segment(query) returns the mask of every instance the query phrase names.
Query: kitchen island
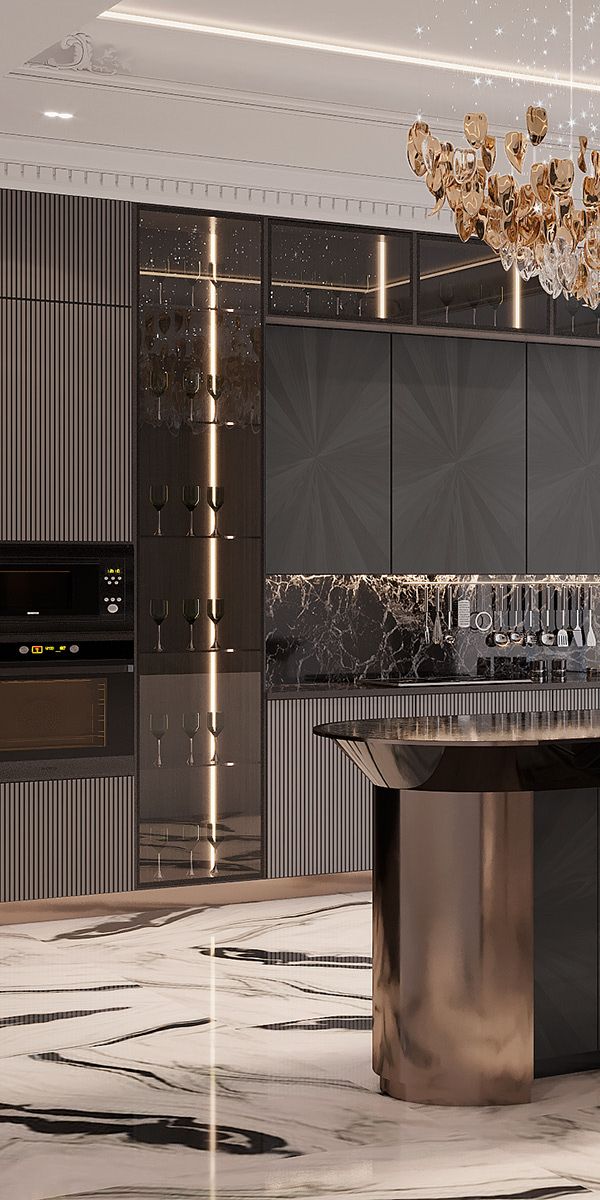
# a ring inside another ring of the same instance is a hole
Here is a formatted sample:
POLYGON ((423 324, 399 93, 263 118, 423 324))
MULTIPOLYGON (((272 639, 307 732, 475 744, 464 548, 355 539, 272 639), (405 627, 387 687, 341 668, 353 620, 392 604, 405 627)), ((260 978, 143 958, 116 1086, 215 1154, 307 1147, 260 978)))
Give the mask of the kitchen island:
POLYGON ((597 789, 600 779, 600 715, 597 711, 484 715, 413 717, 334 723, 315 727, 315 734, 334 740, 374 786, 373 957, 373 1062, 383 1093, 420 1103, 467 1105, 521 1103, 530 1100, 533 1077, 533 810, 534 793, 597 789))

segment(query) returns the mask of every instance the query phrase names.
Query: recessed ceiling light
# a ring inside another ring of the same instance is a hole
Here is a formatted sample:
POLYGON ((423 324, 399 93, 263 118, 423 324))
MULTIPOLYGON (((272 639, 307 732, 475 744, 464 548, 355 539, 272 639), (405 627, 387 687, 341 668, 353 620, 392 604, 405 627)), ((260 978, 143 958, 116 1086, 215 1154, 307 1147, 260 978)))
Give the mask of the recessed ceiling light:
POLYGON ((51 118, 55 118, 63 120, 69 120, 74 117, 74 113, 63 111, 47 110, 42 114, 46 117, 51 118))
POLYGON ((401 65, 409 65, 447 71, 472 76, 482 76, 516 82, 546 84, 556 88, 568 88, 577 91, 600 93, 600 82, 573 80, 563 75, 550 75, 518 68, 512 69, 425 56, 352 45, 326 42, 236 28, 204 24, 185 20, 132 13, 122 9, 110 9, 99 14, 99 18, 179 31, 197 33, 298 49, 324 52, 356 58, 361 58, 401 65))

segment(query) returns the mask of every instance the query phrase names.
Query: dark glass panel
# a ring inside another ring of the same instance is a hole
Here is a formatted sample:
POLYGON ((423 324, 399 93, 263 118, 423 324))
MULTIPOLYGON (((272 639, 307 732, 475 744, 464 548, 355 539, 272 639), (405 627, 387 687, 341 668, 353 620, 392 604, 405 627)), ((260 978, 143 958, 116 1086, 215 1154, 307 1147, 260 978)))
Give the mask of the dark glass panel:
POLYGON ((275 314, 336 319, 341 321, 380 320, 406 324, 411 322, 411 238, 407 233, 343 227, 307 225, 287 222, 273 222, 271 228, 271 257, 270 310, 275 314))
POLYGON ((562 295, 555 301, 555 333, 560 336, 594 338, 600 337, 600 308, 593 310, 574 298, 567 300, 562 295))
POLYGON ((418 320, 420 324, 445 325, 458 328, 514 330, 519 329, 530 332, 548 332, 549 298, 541 287, 537 278, 524 282, 513 268, 506 273, 498 257, 489 247, 474 238, 463 244, 458 238, 428 235, 419 237, 419 273, 418 320))

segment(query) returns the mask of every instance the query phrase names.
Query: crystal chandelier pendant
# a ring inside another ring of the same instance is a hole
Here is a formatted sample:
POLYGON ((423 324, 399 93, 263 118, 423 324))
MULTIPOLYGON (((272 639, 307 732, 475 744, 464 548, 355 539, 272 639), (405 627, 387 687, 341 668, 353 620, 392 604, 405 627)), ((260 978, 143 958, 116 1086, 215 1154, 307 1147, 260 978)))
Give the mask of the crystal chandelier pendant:
POLYGON ((548 116, 542 106, 530 106, 526 113, 527 134, 519 130, 510 131, 504 138, 504 153, 513 172, 499 173, 496 168, 496 139, 490 135, 486 113, 468 113, 464 119, 465 146, 454 147, 450 142, 440 142, 422 119, 414 123, 408 134, 407 155, 411 170, 424 181, 435 201, 431 213, 437 213, 447 203, 453 214, 456 231, 463 242, 475 236, 496 252, 505 271, 516 267, 524 282, 537 276, 544 291, 556 299, 562 294, 595 309, 600 302, 600 150, 591 150, 589 167, 587 159, 588 136, 580 136, 578 159, 554 157, 533 163, 527 172, 526 160, 529 147, 538 148, 548 133, 548 116), (583 177, 580 188, 575 186, 577 168, 583 177))

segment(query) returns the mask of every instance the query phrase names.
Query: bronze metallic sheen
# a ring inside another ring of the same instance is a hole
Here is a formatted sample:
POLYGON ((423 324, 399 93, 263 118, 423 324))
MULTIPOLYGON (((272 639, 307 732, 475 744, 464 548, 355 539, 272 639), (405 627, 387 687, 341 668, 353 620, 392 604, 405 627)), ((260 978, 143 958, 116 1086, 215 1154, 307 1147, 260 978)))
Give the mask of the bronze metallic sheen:
POLYGON ((598 786, 600 779, 600 713, 592 712, 413 718, 349 722, 315 727, 316 733, 333 739, 374 784, 373 959, 373 1062, 383 1093, 420 1104, 495 1105, 528 1102, 533 1078, 533 791, 598 786))

